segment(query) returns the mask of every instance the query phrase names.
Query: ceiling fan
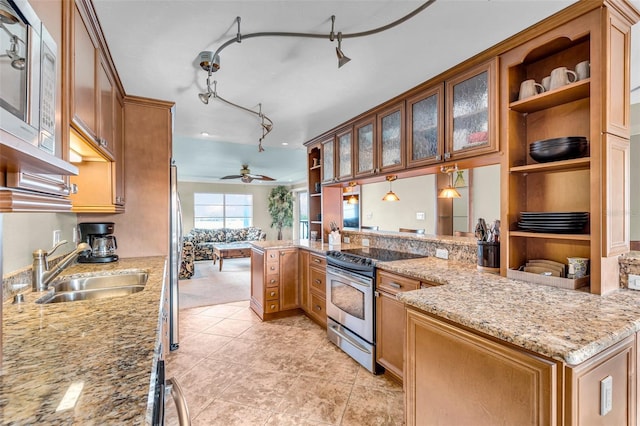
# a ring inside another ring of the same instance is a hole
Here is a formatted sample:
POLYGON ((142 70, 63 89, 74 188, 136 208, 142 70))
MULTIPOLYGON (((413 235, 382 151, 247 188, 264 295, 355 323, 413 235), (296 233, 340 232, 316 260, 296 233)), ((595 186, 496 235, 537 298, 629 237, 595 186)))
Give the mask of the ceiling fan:
POLYGON ((252 174, 250 170, 247 165, 242 165, 239 175, 230 175, 222 177, 221 179, 235 179, 239 178, 243 183, 249 183, 253 180, 273 181, 275 179, 264 175, 252 174))

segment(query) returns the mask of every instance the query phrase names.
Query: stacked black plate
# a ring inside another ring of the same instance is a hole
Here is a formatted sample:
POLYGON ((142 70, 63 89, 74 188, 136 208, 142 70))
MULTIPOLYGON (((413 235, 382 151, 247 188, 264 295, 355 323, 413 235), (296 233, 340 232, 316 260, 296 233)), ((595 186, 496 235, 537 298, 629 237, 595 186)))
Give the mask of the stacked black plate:
POLYGON ((571 136, 565 137, 549 139, 534 142, 530 144, 530 156, 535 160, 539 162, 546 162, 572 159, 587 156, 589 152, 589 144, 585 136, 571 136))
POLYGON ((521 212, 521 219, 518 223, 518 227, 523 230, 536 232, 553 233, 579 233, 583 231, 588 222, 589 216, 589 212, 521 212))

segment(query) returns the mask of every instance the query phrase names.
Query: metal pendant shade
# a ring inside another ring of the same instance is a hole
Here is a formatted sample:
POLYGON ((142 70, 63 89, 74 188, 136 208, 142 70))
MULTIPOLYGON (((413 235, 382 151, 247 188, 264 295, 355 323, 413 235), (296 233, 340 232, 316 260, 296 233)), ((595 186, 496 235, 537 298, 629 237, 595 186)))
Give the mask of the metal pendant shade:
POLYGON ((342 33, 338 33, 338 45, 336 48, 336 52, 338 59, 338 66, 339 68, 348 63, 351 59, 347 57, 341 49, 341 47, 342 33))

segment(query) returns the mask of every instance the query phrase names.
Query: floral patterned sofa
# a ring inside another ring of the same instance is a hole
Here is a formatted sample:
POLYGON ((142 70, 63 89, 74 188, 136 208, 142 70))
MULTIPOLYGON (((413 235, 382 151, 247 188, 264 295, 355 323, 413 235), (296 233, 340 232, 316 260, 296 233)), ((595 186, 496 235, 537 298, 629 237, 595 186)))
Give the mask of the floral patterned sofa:
POLYGON ((210 229, 194 228, 190 232, 183 236, 182 258, 179 278, 184 279, 188 279, 192 277, 194 273, 194 262, 201 260, 213 260, 213 249, 215 244, 250 241, 264 240, 267 236, 260 228, 252 227, 246 227, 244 228, 232 229, 228 228, 210 229))

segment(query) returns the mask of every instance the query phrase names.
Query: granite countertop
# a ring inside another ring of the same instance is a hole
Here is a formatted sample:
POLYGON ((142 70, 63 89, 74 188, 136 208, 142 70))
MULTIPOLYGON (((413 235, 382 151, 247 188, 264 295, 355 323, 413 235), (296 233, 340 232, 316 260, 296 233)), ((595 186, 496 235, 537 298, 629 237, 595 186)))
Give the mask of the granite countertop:
POLYGON ((150 424, 152 411, 151 386, 154 380, 160 333, 160 312, 166 263, 165 257, 126 258, 109 264, 77 264, 63 271, 62 276, 100 272, 114 274, 129 270, 143 270, 149 274, 145 289, 130 296, 42 305, 34 302, 45 293, 24 292, 25 302, 17 304, 6 301, 3 307, 3 355, 0 382, 0 417, 3 424, 150 424), (82 392, 74 408, 56 412, 57 407, 72 382, 83 384, 82 392))
POLYGON ((398 299, 411 306, 545 356, 573 365, 579 364, 628 336, 640 330, 640 291, 621 289, 605 296, 595 295, 585 292, 532 284, 478 271, 475 266, 430 257, 412 260, 378 263, 378 268, 443 285, 398 294, 398 299))
POLYGON ((256 248, 264 250, 271 249, 301 248, 321 254, 325 255, 327 251, 362 247, 359 245, 344 243, 337 245, 332 245, 318 241, 303 239, 300 240, 280 240, 258 241, 251 241, 251 245, 256 248))

